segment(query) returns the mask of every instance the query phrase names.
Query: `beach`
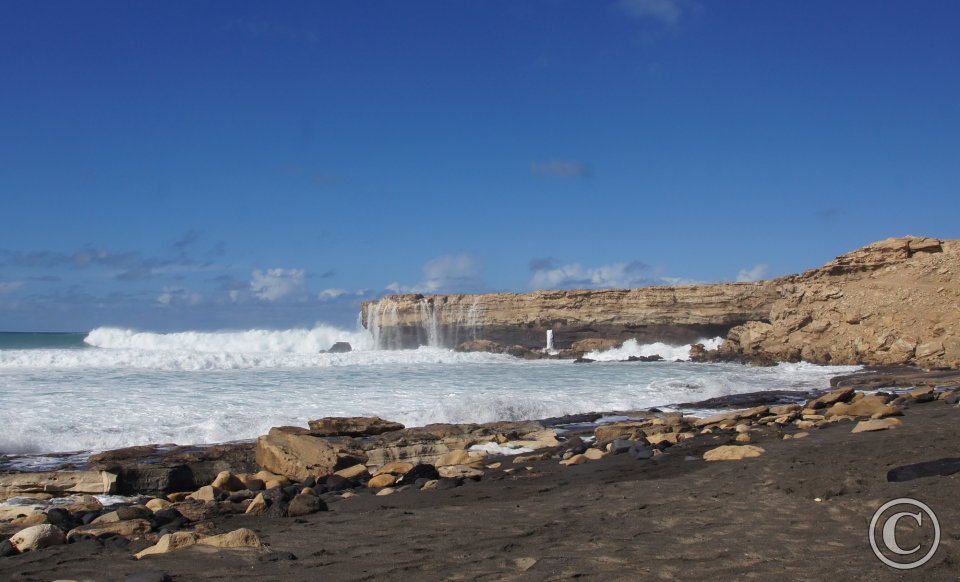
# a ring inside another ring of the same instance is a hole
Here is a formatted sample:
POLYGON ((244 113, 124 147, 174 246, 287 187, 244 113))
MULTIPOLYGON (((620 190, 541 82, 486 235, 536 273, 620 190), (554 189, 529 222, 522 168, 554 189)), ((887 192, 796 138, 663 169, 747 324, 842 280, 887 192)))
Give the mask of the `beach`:
MULTIPOLYGON (((583 464, 561 465, 565 445, 547 450, 543 460, 487 456, 481 479, 443 490, 422 490, 410 485, 386 496, 369 487, 320 494, 329 509, 292 518, 214 512, 189 527, 209 535, 247 528, 255 532, 261 547, 237 549, 194 546, 133 561, 132 554, 154 545, 157 535, 131 536, 128 542, 109 535, 0 559, 0 575, 10 580, 122 580, 142 572, 161 572, 172 579, 393 580, 416 578, 481 580, 642 579, 795 579, 901 579, 902 573, 883 564, 871 550, 868 525, 874 512, 888 500, 906 497, 929 503, 943 530, 936 554, 916 573, 929 580, 955 579, 960 513, 952 499, 959 473, 891 481, 890 473, 903 466, 956 457, 956 440, 960 435, 955 400, 927 388, 928 395, 900 396, 895 426, 883 431, 851 432, 859 421, 845 418, 801 430, 796 422, 763 424, 761 417, 733 422, 752 426, 748 443, 764 450, 758 457, 710 462, 703 455, 722 446, 744 447, 740 430, 723 429, 718 417, 753 413, 726 409, 693 438, 682 440, 645 460, 631 454, 610 454, 583 464)), ((920 533, 906 532, 903 546, 920 533)), ((868 397, 852 395, 853 405, 868 397)))

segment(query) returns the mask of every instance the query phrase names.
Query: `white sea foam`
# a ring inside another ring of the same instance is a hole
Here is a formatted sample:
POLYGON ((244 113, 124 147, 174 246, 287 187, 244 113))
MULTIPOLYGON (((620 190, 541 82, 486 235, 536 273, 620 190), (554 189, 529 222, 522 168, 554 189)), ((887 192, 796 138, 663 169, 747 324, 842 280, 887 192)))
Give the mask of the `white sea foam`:
MULTIPOLYGON (((597 361, 623 361, 631 357, 646 357, 657 355, 668 361, 689 360, 689 352, 692 344, 676 346, 659 342, 647 344, 641 344, 635 339, 628 339, 619 347, 606 350, 597 350, 587 353, 584 357, 597 361)), ((698 341, 707 349, 716 349, 724 340, 719 337, 706 339, 698 341)))
POLYGON ((371 334, 365 330, 348 331, 327 325, 319 324, 311 329, 230 331, 218 332, 199 332, 157 333, 105 327, 98 328, 90 332, 84 341, 89 345, 102 348, 174 351, 189 351, 209 353, 281 353, 314 354, 330 348, 335 342, 348 341, 354 349, 363 350, 373 348, 373 340, 371 334))
MULTIPOLYGON (((496 354, 462 353, 436 348, 394 351, 363 349, 343 354, 318 354, 335 341, 362 341, 320 325, 311 331, 154 334, 104 328, 90 334, 89 343, 102 346, 83 349, 3 350, 0 359, 0 453, 36 453, 101 450, 146 443, 200 444, 250 439, 280 425, 305 425, 308 420, 325 416, 376 415, 413 426, 437 422, 481 422, 543 418, 588 411, 632 410, 758 390, 828 388, 828 378, 857 368, 786 364, 766 369, 729 364, 660 363, 653 365, 575 365, 568 361, 526 361, 496 354)), ((661 353, 657 348, 637 345, 630 354, 661 353)))

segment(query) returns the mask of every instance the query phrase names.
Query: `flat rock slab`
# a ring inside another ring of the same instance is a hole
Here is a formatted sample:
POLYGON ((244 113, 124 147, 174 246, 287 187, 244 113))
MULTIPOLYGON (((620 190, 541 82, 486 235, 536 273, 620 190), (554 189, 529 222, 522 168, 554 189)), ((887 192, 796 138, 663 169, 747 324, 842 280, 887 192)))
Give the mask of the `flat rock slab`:
POLYGON ((936 460, 897 467, 887 472, 887 482, 902 482, 922 478, 934 476, 948 476, 960 472, 960 458, 944 458, 936 460))

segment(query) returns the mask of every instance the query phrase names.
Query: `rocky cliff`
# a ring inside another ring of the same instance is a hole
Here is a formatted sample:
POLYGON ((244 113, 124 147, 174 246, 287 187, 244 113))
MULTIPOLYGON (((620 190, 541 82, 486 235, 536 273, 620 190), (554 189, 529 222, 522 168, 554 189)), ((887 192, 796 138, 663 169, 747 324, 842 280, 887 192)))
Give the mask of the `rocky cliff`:
POLYGON ((954 276, 960 269, 960 241, 907 236, 880 241, 840 257, 820 268, 766 282, 600 290, 546 291, 525 294, 503 293, 480 295, 398 295, 363 304, 363 324, 372 331, 380 347, 395 348, 429 345, 455 347, 468 340, 488 340, 499 344, 544 347, 546 329, 554 330, 556 348, 566 348, 580 340, 600 338, 609 344, 635 337, 640 342, 690 343, 704 337, 727 336, 722 347, 706 358, 748 361, 804 361, 835 364, 913 364, 925 367, 960 368, 960 281, 954 276))
POLYGON ((767 321, 772 304, 779 298, 774 284, 768 283, 733 283, 729 284, 653 287, 630 289, 543 291, 525 294, 501 293, 478 295, 403 295, 389 296, 378 302, 364 303, 362 324, 372 331, 380 347, 395 348, 431 345, 454 347, 467 340, 482 339, 505 345, 519 345, 541 348, 545 346, 545 331, 553 329, 556 348, 565 348, 582 339, 595 338, 622 340, 634 338, 642 342, 660 341, 684 344, 708 337, 722 336, 732 327, 751 321, 767 321))
POLYGON ((778 295, 765 321, 754 321, 732 328, 720 350, 721 357, 732 359, 771 359, 775 361, 805 361, 827 364, 913 364, 924 367, 960 368, 960 281, 956 276, 960 267, 960 241, 913 237, 886 239, 842 256, 822 267, 775 281, 778 295))

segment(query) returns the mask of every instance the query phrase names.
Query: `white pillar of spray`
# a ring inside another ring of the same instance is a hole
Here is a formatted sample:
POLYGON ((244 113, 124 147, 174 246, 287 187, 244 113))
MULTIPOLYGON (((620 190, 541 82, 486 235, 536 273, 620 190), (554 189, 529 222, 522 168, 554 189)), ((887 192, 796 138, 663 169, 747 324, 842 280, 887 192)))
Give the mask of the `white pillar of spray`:
POLYGON ((553 330, 546 330, 546 351, 550 351, 554 350, 554 341, 553 330))

